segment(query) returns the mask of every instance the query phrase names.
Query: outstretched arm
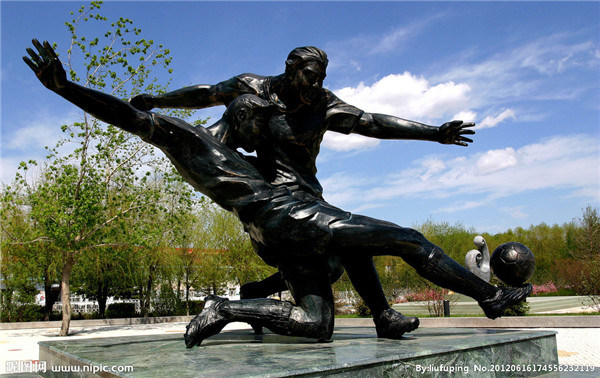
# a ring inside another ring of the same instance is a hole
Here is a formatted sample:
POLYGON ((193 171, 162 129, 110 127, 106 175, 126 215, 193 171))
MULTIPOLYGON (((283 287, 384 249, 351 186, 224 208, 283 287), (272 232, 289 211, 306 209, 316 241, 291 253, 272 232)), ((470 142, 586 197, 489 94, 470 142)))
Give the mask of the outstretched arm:
POLYGON ((151 124, 151 115, 136 109, 128 103, 115 97, 68 81, 65 71, 55 52, 46 40, 42 45, 35 38, 32 42, 37 51, 27 47, 27 51, 30 57, 23 57, 26 64, 31 68, 43 85, 101 121, 114 125, 134 134, 142 136, 146 135, 150 132, 151 124))
POLYGON ((198 109, 220 105, 225 105, 218 87, 214 85, 195 85, 159 95, 142 94, 132 97, 129 101, 131 105, 141 110, 150 110, 154 108, 169 108, 198 109))
POLYGON ((444 144, 453 144, 465 146, 474 141, 464 136, 476 133, 468 127, 472 127, 476 124, 470 122, 454 121, 448 122, 439 127, 427 125, 387 115, 371 113, 364 113, 353 132, 366 136, 381 139, 405 139, 435 141, 444 144))
POLYGON ((198 85, 186 87, 166 93, 157 95, 141 94, 133 97, 129 100, 130 104, 140 110, 150 110, 154 108, 170 108, 199 109, 221 105, 227 105, 233 100, 242 94, 239 90, 237 80, 233 78, 214 85, 198 85))

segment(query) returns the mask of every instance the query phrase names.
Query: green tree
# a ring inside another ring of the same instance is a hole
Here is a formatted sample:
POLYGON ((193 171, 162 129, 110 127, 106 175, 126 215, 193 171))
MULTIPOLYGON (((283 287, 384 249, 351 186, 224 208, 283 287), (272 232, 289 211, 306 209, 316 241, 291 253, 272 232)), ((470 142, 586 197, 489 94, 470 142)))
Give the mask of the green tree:
POLYGON ((561 263, 563 268, 561 272, 565 277, 566 282, 573 288, 578 295, 586 295, 591 305, 596 311, 600 311, 600 216, 597 208, 588 205, 583 211, 582 216, 574 220, 570 226, 569 231, 570 259, 564 259, 561 263))
MULTIPOLYGON (((242 225, 237 218, 233 214, 219 208, 214 204, 212 205, 210 233, 212 240, 210 245, 213 249, 222 251, 218 254, 211 254, 212 264, 221 266, 220 271, 214 273, 216 280, 220 280, 224 285, 227 282, 234 282, 240 285, 248 282, 260 280, 269 276, 277 270, 269 266, 255 253, 248 235, 244 230, 242 225)), ((206 267, 206 263, 202 266, 206 267)))
MULTIPOLYGON (((109 238, 115 231, 131 227, 138 214, 151 205, 154 199, 145 188, 147 177, 141 174, 142 167, 152 164, 152 149, 145 143, 109 125, 104 125, 84 113, 81 122, 62 127, 63 137, 55 147, 48 149, 48 160, 42 169, 43 178, 40 185, 28 187, 31 204, 31 216, 40 226, 42 234, 60 250, 63 319, 60 335, 67 335, 71 318, 70 293, 70 281, 75 262, 92 249, 117 244, 109 238)), ((140 92, 154 92, 161 89, 150 77, 151 69, 162 67, 167 69, 170 62, 169 51, 151 41, 140 37, 141 31, 131 25, 133 21, 123 18, 110 22, 98 12, 101 2, 93 2, 88 6, 82 6, 66 24, 72 41, 63 59, 72 80, 88 87, 99 89, 124 98, 140 92), (106 24, 109 30, 101 36, 95 37, 80 35, 79 29, 89 22, 106 24)))
POLYGON ((21 296, 18 292, 30 292, 31 288, 39 285, 44 287, 45 299, 44 319, 49 320, 53 305, 57 300, 59 291, 56 284, 60 283, 60 274, 59 265, 56 261, 57 250, 52 242, 41 234, 40 227, 31 217, 29 197, 26 185, 26 170, 23 175, 19 170, 12 185, 2 188, 0 211, 1 247, 2 252, 0 262, 1 274, 5 288, 2 293, 2 309, 5 310, 29 304, 22 302, 28 297, 32 302, 35 298, 29 295, 21 296), (17 302, 12 301, 13 297, 20 298, 17 302))
POLYGON ((584 259, 592 259, 600 255, 600 216, 597 208, 588 205, 583 211, 582 216, 576 220, 578 228, 574 233, 573 237, 576 249, 574 254, 572 254, 574 257, 584 259))

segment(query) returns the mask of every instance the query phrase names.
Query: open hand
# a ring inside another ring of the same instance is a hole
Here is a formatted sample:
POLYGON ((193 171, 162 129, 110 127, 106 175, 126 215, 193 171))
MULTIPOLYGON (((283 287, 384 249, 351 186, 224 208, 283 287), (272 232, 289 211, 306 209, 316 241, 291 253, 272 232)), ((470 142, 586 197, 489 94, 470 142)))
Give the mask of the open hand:
POLYGON ((439 142, 443 144, 454 144, 462 146, 468 146, 467 142, 472 144, 473 140, 464 136, 465 135, 470 135, 475 134, 475 130, 467 129, 466 128, 475 126, 475 123, 469 122, 465 122, 457 120, 453 120, 455 121, 448 122, 439 127, 439 142))
POLYGON ((66 73, 58 57, 50 44, 46 40, 42 45, 36 38, 31 41, 38 51, 37 53, 31 48, 27 48, 26 50, 30 57, 23 57, 23 59, 27 65, 31 68, 43 85, 49 89, 55 91, 61 89, 66 85, 67 81, 66 73))

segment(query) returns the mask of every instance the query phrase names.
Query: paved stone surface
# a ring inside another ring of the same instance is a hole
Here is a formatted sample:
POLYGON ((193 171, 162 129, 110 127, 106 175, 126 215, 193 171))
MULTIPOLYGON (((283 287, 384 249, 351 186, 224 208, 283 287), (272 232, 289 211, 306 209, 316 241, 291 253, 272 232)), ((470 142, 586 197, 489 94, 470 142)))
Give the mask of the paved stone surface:
MULTIPOLYGON (((121 338, 105 338, 46 341, 40 342, 40 359, 47 361, 47 366, 76 366, 83 361, 93 362, 95 366, 125 372, 140 378, 171 376, 184 378, 207 377, 282 377, 307 375, 341 377, 411 377, 434 376, 437 371, 449 371, 466 374, 489 369, 493 366, 523 366, 535 364, 554 367, 557 363, 555 332, 524 329, 419 328, 401 340, 378 339, 374 327, 337 326, 330 343, 320 343, 313 339, 277 335, 269 332, 259 336, 248 330, 226 331, 203 341, 200 348, 186 349, 179 335, 150 335, 121 338)), ((513 376, 510 372, 501 376, 513 376)))
MULTIPOLYGON (((589 312, 594 312, 594 309, 588 306, 584 306, 583 303, 588 303, 587 297, 579 296, 550 296, 546 297, 532 297, 526 298, 530 308, 529 315, 540 314, 580 313, 589 312)), ((450 299, 451 313, 458 315, 483 315, 483 312, 475 300, 466 296, 456 294, 450 299)), ((392 307, 406 315, 421 316, 429 314, 426 302, 408 302, 396 304, 392 307)))
MULTIPOLYGON (((600 372, 600 328, 588 328, 582 329, 566 328, 552 329, 557 332, 557 345, 559 356, 559 363, 563 365, 583 365, 596 367, 596 372, 600 372)), ((57 336, 59 328, 0 330, 0 373, 6 373, 6 361, 27 361, 38 360, 39 354, 38 341, 66 339, 57 336)), ((72 327, 72 336, 66 337, 70 339, 106 337, 137 335, 169 334, 177 334, 184 335, 186 323, 164 323, 159 324, 116 326, 72 327)), ((246 324, 240 323, 232 323, 225 329, 241 329, 248 328, 246 324)))
POLYGON ((597 367, 597 372, 600 376, 600 328, 585 328, 551 329, 545 328, 542 330, 553 330, 557 332, 557 345, 559 360, 559 364, 570 365, 580 365, 593 366, 597 367))

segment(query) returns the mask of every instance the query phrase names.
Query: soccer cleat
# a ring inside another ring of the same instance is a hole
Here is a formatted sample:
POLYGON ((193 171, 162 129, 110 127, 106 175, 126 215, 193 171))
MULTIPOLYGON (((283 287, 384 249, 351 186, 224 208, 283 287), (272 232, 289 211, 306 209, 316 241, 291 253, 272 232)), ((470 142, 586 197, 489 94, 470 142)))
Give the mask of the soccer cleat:
POLYGON ((420 323, 418 317, 408 317, 390 308, 386 309, 388 310, 383 311, 375 323, 376 323, 376 329, 378 337, 382 338, 401 339, 404 333, 407 333, 417 329, 420 323))
POLYGON ((532 284, 527 284, 519 287, 505 287, 499 288, 497 294, 493 297, 479 302, 480 307, 482 308, 486 316, 491 319, 495 319, 502 316, 507 307, 518 303, 525 300, 532 292, 532 284))
POLYGON ((228 299, 221 298, 215 295, 211 295, 205 298, 205 306, 201 313, 196 316, 186 327, 185 342, 187 348, 191 348, 196 345, 200 345, 204 339, 217 334, 222 330, 227 323, 228 323, 224 317, 219 314, 218 307, 222 304, 228 301, 228 299))

